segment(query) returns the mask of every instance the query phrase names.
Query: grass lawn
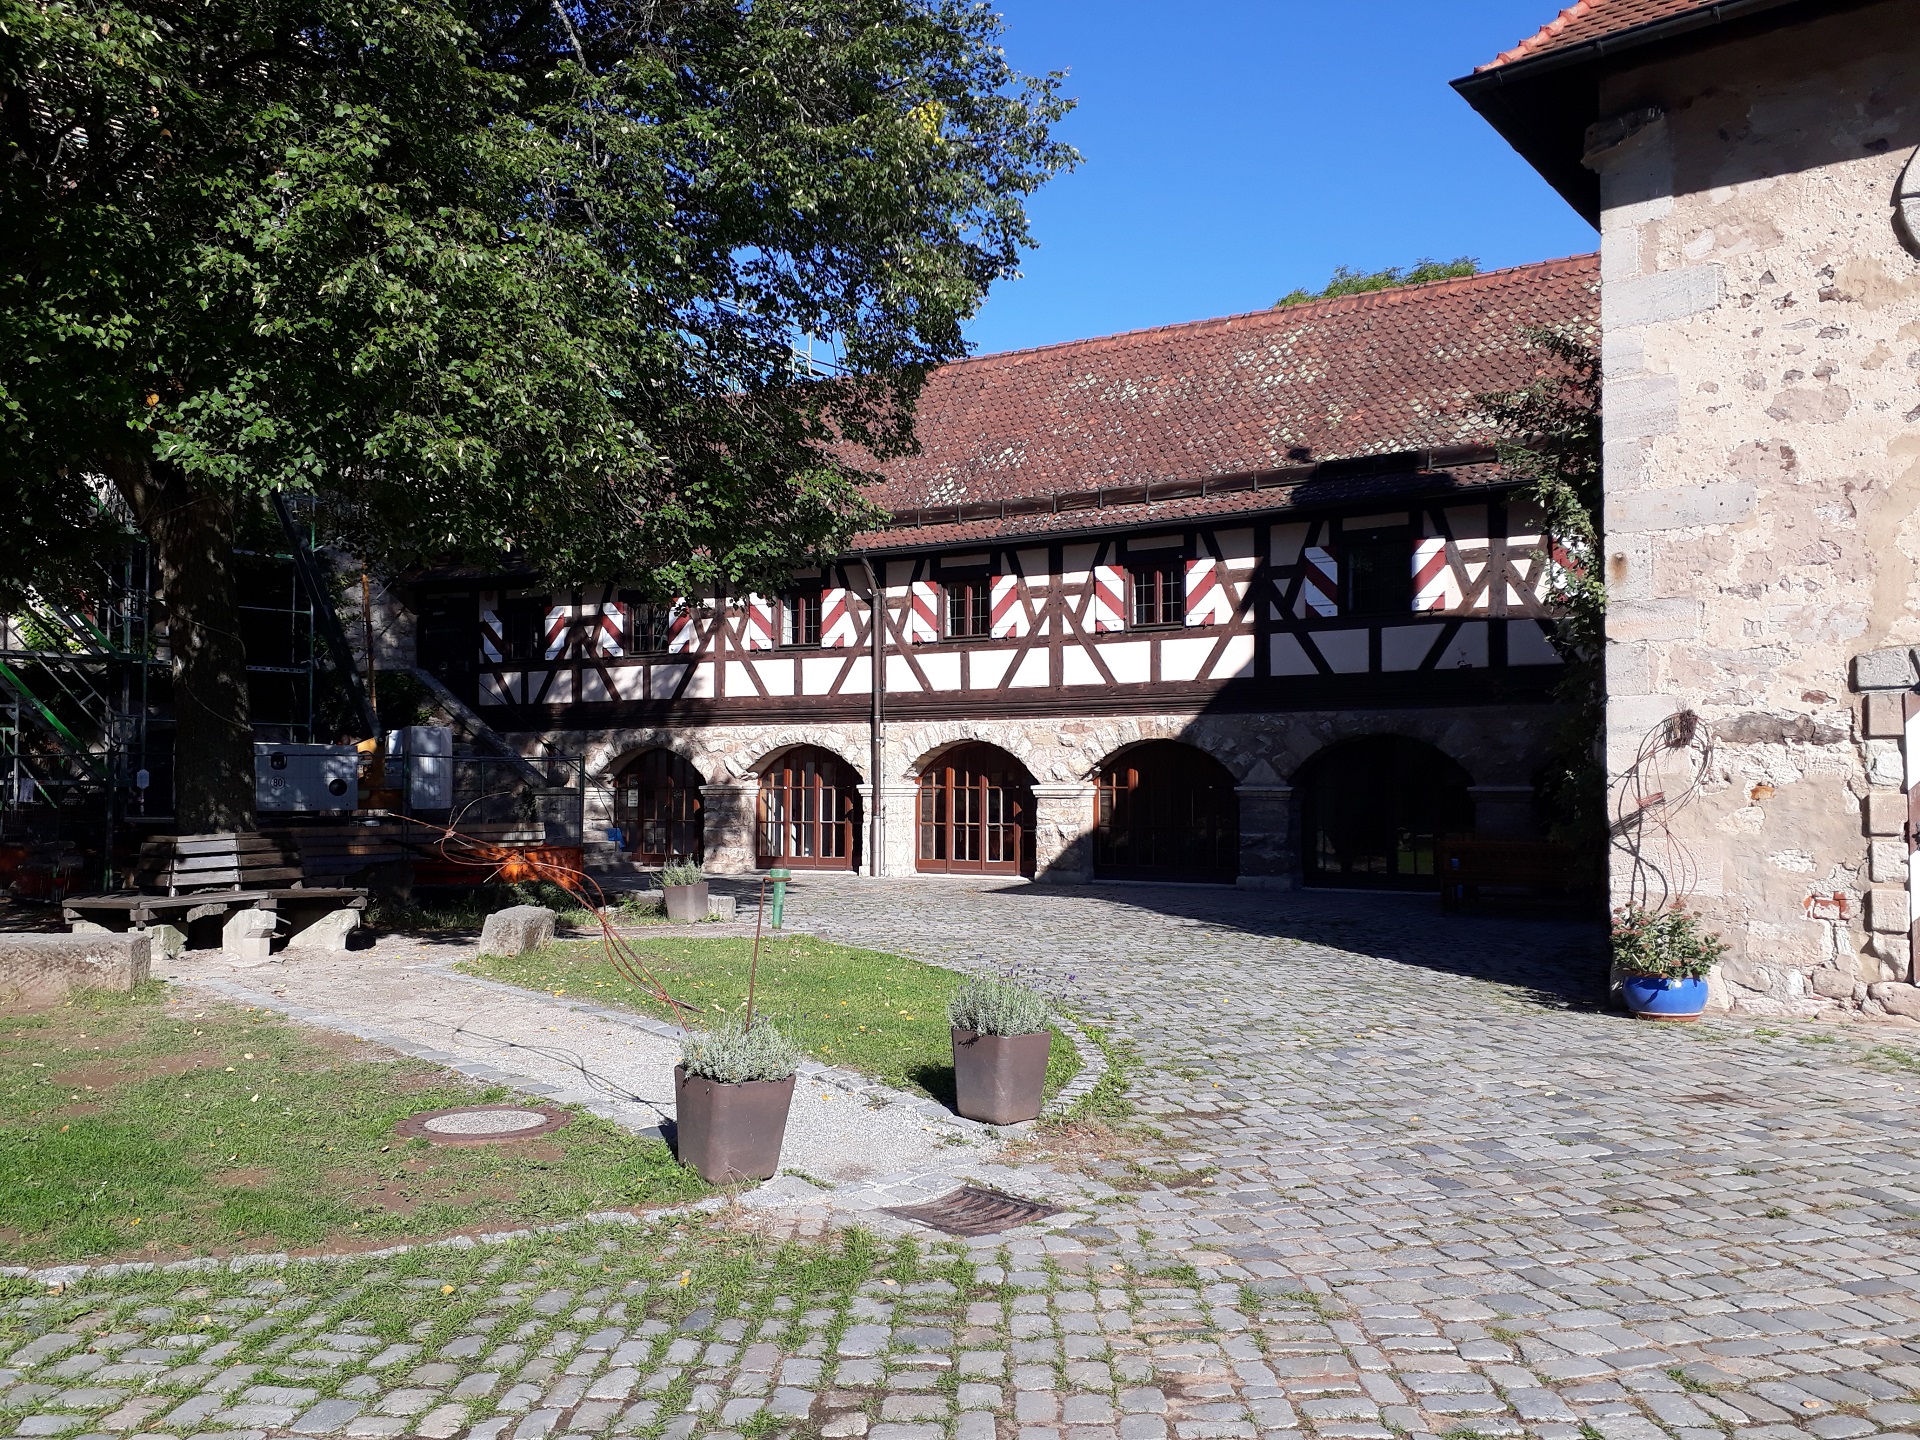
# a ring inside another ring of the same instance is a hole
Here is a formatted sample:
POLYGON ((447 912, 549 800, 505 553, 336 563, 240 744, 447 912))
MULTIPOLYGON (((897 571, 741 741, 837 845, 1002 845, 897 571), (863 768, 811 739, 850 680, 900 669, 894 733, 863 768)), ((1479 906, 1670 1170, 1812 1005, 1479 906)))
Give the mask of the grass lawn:
POLYGON ((20 1264, 117 1258, 168 1259, 198 1254, 307 1248, 562 1220, 595 1210, 674 1203, 706 1192, 659 1141, 644 1141, 587 1113, 544 1137, 497 1146, 457 1147, 394 1139, 393 1124, 414 1111, 514 1099, 504 1088, 483 1088, 444 1070, 291 1024, 263 1011, 193 1001, 156 982, 130 996, 93 992, 40 1012, 0 1017, 0 1263, 20 1264))
MULTIPOLYGON (((781 1021, 816 1059, 878 1078, 895 1087, 920 1091, 949 1106, 954 1098, 947 1002, 959 980, 953 972, 897 956, 794 935, 763 941, 756 1002, 758 1012, 781 1021)), ((671 1009, 627 981, 611 966, 598 942, 560 942, 518 957, 482 957, 465 965, 472 973, 524 987, 638 1009, 665 1019, 677 1019, 671 1009)), ((648 938, 634 937, 635 948, 672 996, 714 1015, 740 1011, 744 1007, 752 942, 741 938, 648 938)), ((1067 1037, 1055 1029, 1048 1063, 1047 1094, 1055 1093, 1081 1069, 1078 1054, 1067 1037)))

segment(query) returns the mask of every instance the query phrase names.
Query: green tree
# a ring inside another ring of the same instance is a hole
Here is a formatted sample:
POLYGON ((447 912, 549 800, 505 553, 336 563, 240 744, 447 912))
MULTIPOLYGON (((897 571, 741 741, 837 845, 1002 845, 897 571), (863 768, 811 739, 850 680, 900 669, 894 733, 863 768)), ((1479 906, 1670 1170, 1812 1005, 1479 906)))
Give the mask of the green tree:
POLYGON ((1336 267, 1326 287, 1316 293, 1296 288, 1276 301, 1273 308, 1281 308, 1314 301, 1448 279, 1469 277, 1480 273, 1477 259, 1460 257, 1449 261, 1421 258, 1410 267, 1391 267, 1373 272, 1357 271, 1343 265, 1336 267))
MULTIPOLYGON (((57 524, 93 515, 96 490, 115 490, 152 547, 165 595, 177 694, 177 813, 184 830, 243 828, 251 823, 251 738, 234 594, 233 535, 275 490, 317 492, 331 538, 380 568, 519 553, 559 584, 595 575, 635 579, 664 593, 768 578, 838 544, 869 515, 856 456, 889 457, 912 446, 912 406, 927 370, 964 354, 961 325, 1029 243, 1023 199, 1075 156, 1049 133, 1066 108, 1057 80, 1018 77, 1000 55, 996 16, 963 0, 80 0, 0 0, 0 470, 21 493, 10 510, 57 524), (791 346, 805 336, 837 346, 840 374, 795 370, 791 346)), ((41 556, 0 560, 14 582, 73 549, 57 536, 41 556)))
POLYGON ((1547 360, 1543 373, 1523 388, 1480 396, 1480 408, 1497 429, 1499 461, 1508 475, 1526 481, 1521 494, 1540 505, 1550 548, 1541 558, 1549 565, 1549 597, 1560 613, 1555 642, 1565 665, 1554 696, 1570 709, 1541 782, 1542 797, 1553 817, 1556 837, 1574 846, 1597 874, 1606 854, 1606 773, 1604 761, 1606 592, 1602 563, 1604 542, 1601 431, 1601 374, 1597 349, 1584 336, 1570 329, 1541 327, 1528 331, 1527 340, 1547 360))

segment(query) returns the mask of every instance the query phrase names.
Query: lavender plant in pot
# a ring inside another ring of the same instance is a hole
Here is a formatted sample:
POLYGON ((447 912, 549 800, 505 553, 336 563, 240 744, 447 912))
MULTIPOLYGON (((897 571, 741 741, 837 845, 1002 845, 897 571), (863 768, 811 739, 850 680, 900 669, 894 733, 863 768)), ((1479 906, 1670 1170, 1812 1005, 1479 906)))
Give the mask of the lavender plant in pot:
POLYGON ((769 1178, 777 1173, 801 1050, 779 1027, 764 1019, 729 1019, 705 1030, 687 1032, 682 1039, 682 1059, 675 1069, 676 1157, 712 1185, 769 1178))
POLYGON ((689 862, 672 862, 663 867, 660 876, 666 914, 669 920, 680 922, 705 921, 709 915, 709 888, 699 865, 689 862))
POLYGON ((957 1111, 963 1117, 999 1126, 1034 1119, 1040 1114, 1051 1035, 1048 1026, 1052 1008, 1047 998, 1032 988, 1009 979, 976 975, 963 981, 949 1003, 957 1111))
POLYGON ((1660 1021, 1696 1022, 1708 1001, 1707 976, 1728 947, 1720 935, 1702 930, 1698 918, 1681 906, 1656 910, 1630 905, 1617 915, 1612 932, 1614 969, 1621 979, 1623 1001, 1636 1018, 1660 1021))

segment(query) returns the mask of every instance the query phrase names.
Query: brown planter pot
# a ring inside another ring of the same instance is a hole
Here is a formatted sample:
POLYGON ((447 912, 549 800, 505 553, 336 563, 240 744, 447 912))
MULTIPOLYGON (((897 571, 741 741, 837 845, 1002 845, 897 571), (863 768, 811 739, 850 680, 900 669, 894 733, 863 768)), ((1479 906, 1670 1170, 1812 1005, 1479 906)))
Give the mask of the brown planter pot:
POLYGON ((962 1117, 1002 1126, 1039 1117, 1051 1037, 1047 1030, 1027 1035, 1004 1037, 955 1028, 951 1032, 955 1072, 956 1110, 962 1117))
POLYGON ((683 1066, 675 1065, 676 1126, 675 1149, 679 1162, 694 1169, 710 1184, 769 1178, 776 1175, 795 1082, 793 1075, 781 1081, 726 1083, 686 1075, 683 1066))
POLYGON ((665 910, 669 920, 687 923, 707 920, 710 908, 708 883, 703 881, 696 884, 663 887, 665 910))

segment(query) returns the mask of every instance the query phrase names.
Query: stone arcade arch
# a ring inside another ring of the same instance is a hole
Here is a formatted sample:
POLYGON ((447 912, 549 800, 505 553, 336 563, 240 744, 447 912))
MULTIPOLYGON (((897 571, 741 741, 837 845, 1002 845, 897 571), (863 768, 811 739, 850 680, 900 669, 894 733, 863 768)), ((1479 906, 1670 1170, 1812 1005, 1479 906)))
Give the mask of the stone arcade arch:
POLYGON ((1002 748, 974 740, 949 746, 921 762, 915 801, 915 869, 923 873, 1032 875, 1034 862, 1034 813, 1033 777, 1026 767, 1002 748))
POLYGON ((621 848, 644 864, 660 865, 679 860, 701 861, 705 855, 703 776, 684 756, 663 747, 651 747, 626 760, 615 776, 613 818, 621 833, 621 848))
POLYGON ((1441 836, 1472 831, 1475 820, 1470 775, 1461 765, 1431 744, 1402 735, 1380 734, 1341 741, 1319 752, 1297 771, 1294 784, 1301 801, 1302 878, 1309 886, 1390 889, 1438 889, 1434 850, 1441 836))
POLYGON ((1098 769, 1093 857, 1095 878, 1232 883, 1239 871, 1239 810, 1233 774, 1204 751, 1179 741, 1155 740, 1135 745, 1108 758, 1098 769))
POLYGON ((859 775, 840 757, 818 746, 799 744, 762 763, 756 808, 755 857, 758 866, 858 871, 863 843, 859 775))

